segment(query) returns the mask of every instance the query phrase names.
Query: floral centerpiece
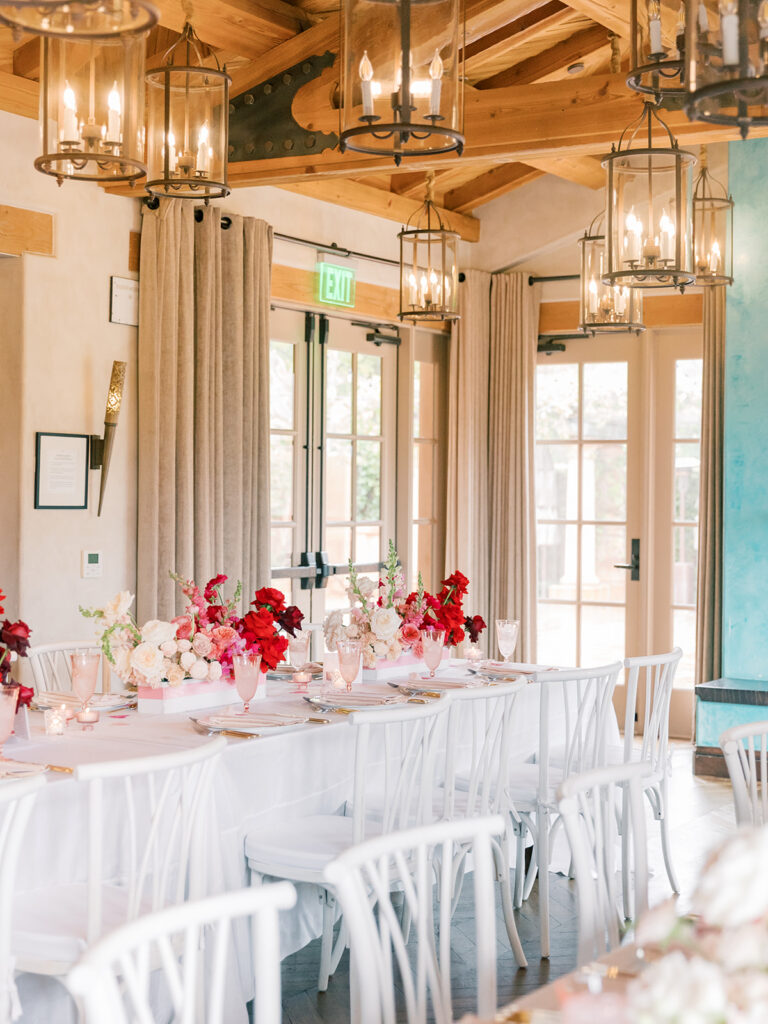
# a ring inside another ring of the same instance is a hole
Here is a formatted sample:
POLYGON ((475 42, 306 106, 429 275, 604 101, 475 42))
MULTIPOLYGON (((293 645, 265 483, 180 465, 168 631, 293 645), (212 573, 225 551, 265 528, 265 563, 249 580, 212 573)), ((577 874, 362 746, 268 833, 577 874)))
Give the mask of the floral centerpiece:
POLYGON ((392 669, 395 664, 408 671, 422 656, 421 630, 428 628, 444 631, 446 648, 460 644, 467 634, 474 643, 487 625, 480 615, 467 616, 462 606, 470 582, 461 572, 455 571, 441 583, 441 589, 436 596, 425 591, 420 572, 416 592, 408 593, 395 546, 390 539, 388 556, 383 576, 377 581, 359 576, 350 560, 348 594, 351 606, 348 624, 344 620, 344 613, 337 611, 330 612, 323 623, 327 648, 334 652, 339 639, 359 640, 362 645, 363 669, 370 670, 392 669))
MULTIPOLYGON (((6 618, 0 625, 0 685, 13 685, 14 681, 11 676, 11 667, 14 660, 20 657, 26 657, 29 646, 30 628, 24 621, 20 620, 13 622, 6 618)), ((34 694, 33 688, 20 685, 17 706, 17 712, 20 707, 29 705, 34 694)), ((4 615, 5 609, 2 603, 7 597, 0 588, 0 615, 4 615)))
POLYGON ((122 591, 102 608, 80 610, 82 614, 95 620, 101 626, 100 643, 105 656, 124 683, 137 689, 139 696, 139 710, 158 711, 157 701, 174 702, 169 711, 234 702, 237 697, 232 681, 232 659, 236 654, 251 650, 262 654, 262 670, 273 669, 281 659, 289 641, 279 633, 281 629, 290 632, 299 626, 303 617, 297 608, 287 607, 282 593, 269 587, 256 592, 255 610, 241 617, 238 613, 242 585, 238 582, 231 598, 224 598, 223 589, 228 577, 218 573, 202 589, 193 581, 171 573, 188 602, 183 614, 170 620, 149 620, 140 627, 130 610, 134 597, 127 591, 122 591), (183 708, 178 703, 180 699, 187 701, 183 708), (179 688, 178 695, 167 692, 179 688))

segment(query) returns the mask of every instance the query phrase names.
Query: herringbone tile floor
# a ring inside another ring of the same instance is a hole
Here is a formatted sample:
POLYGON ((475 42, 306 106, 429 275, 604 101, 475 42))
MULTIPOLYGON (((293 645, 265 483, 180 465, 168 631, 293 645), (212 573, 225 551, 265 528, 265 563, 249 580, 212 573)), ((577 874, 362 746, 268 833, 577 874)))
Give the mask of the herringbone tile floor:
MULTIPOLYGON (((529 965, 524 971, 517 968, 509 946, 497 897, 498 1001, 500 1006, 572 970, 576 964, 577 934, 577 910, 575 885, 565 877, 551 875, 551 958, 543 961, 539 954, 539 934, 537 885, 517 915, 517 925, 529 965)), ((673 783, 671 793, 671 815, 675 864, 681 888, 681 906, 689 899, 699 871, 711 848, 734 828, 730 786, 726 780, 693 777, 691 767, 691 746, 679 742, 673 748, 673 783)), ((344 1024, 349 1020, 349 987, 348 952, 325 993, 319 994, 316 987, 319 958, 319 940, 284 961, 282 973, 284 1024, 317 1024, 321 1022, 344 1024)), ((454 918, 452 938, 453 956, 452 981, 455 1019, 475 1010, 474 930, 471 885, 465 885, 465 894, 454 918)), ((649 818, 649 857, 651 869, 650 903, 655 904, 671 896, 663 864, 657 824, 649 818)))

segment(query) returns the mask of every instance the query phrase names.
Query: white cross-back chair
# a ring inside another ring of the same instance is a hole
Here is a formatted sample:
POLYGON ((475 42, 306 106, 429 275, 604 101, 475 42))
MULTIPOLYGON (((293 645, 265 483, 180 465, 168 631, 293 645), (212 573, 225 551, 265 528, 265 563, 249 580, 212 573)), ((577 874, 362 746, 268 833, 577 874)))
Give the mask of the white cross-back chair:
MULTIPOLYGON (((510 761, 515 705, 519 694, 527 684, 523 679, 504 684, 452 690, 445 695, 449 702, 448 739, 446 750, 446 778, 441 815, 446 821, 508 813, 506 779, 510 761)), ((513 909, 510 877, 511 847, 515 839, 510 829, 505 829, 501 837, 492 841, 496 879, 500 888, 507 932, 518 966, 525 967, 527 963, 518 934, 513 909)), ((457 843, 452 896, 454 911, 459 899, 469 849, 457 843)), ((523 851, 520 845, 516 871, 523 872, 523 851)))
POLYGON ((739 826, 762 826, 768 824, 768 721, 756 721, 751 723, 730 728, 721 735, 719 743, 724 755, 732 786, 736 820, 739 826))
POLYGON ((9 1024, 18 1014, 17 998, 13 975, 14 969, 11 946, 11 910, 17 879, 16 874, 25 830, 39 789, 45 785, 45 778, 40 775, 24 780, 0 782, 0 863, 2 867, 0 874, 0 1024, 9 1024))
MULTIPOLYGON (((538 673, 531 678, 540 688, 538 760, 536 764, 511 765, 508 777, 508 791, 513 830, 521 847, 525 845, 527 832, 533 837, 533 853, 524 888, 522 871, 517 870, 515 882, 515 905, 519 906, 529 894, 537 873, 542 957, 549 957, 549 868, 553 835, 560 822, 556 800, 556 788, 566 777, 606 764, 608 728, 615 719, 612 700, 622 662, 606 666, 538 673), (555 718, 563 723, 563 743, 554 748, 550 740, 555 718)), ((522 854, 518 850, 517 865, 521 864, 522 854)))
POLYGON ((162 989, 173 1011, 173 1020, 193 1024, 227 1024, 226 1003, 227 970, 232 948, 232 921, 250 918, 253 937, 251 963, 255 985, 253 1024, 281 1024, 279 912, 295 905, 296 893, 292 885, 283 882, 256 889, 237 891, 177 906, 139 918, 115 930, 88 950, 66 978, 67 987, 81 1006, 83 1024, 160 1024, 168 1019, 157 993, 162 989))
POLYGON ((337 894, 349 933, 351 961, 351 1024, 397 1024, 396 984, 402 989, 407 1024, 452 1024, 451 975, 451 901, 436 898, 439 891, 450 891, 456 847, 470 849, 473 861, 474 905, 477 993, 477 1017, 492 1021, 496 1008, 496 960, 493 843, 504 831, 504 819, 498 816, 443 822, 375 838, 350 849, 325 868, 325 881, 337 894), (406 926, 392 901, 393 889, 402 893, 407 911, 406 926))
POLYGON ((120 925, 152 911, 205 895, 207 842, 211 833, 211 784, 218 757, 227 744, 223 736, 197 746, 167 754, 78 766, 73 777, 84 786, 87 822, 72 820, 70 828, 82 830, 84 879, 43 885, 20 894, 15 906, 12 946, 18 969, 38 974, 63 976, 91 944, 120 925))
MULTIPOLYGON (((72 690, 72 673, 70 655, 76 653, 101 653, 101 647, 92 641, 68 641, 31 646, 27 653, 28 662, 31 667, 36 693, 44 690, 61 692, 72 690)), ((101 677, 97 682, 97 690, 101 690, 101 677)))
POLYGON ((604 767, 568 777, 558 789, 558 805, 570 846, 579 907, 579 963, 584 964, 608 952, 619 944, 621 936, 621 914, 617 877, 619 859, 616 849, 628 843, 632 844, 634 873, 634 906, 638 918, 648 907, 647 835, 645 823, 643 793, 651 769, 645 762, 604 767), (620 819, 619 809, 624 804, 626 814, 620 819))
MULTIPOLYGON (((676 648, 670 653, 625 659, 624 666, 627 671, 623 759, 625 763, 639 761, 647 763, 650 769, 646 780, 645 793, 656 819, 660 824, 662 849, 666 871, 673 892, 679 893, 679 885, 673 868, 669 831, 669 807, 668 786, 670 771, 669 742, 669 726, 670 704, 675 673, 682 656, 682 649, 676 648), (642 725, 642 742, 635 746, 635 725, 642 725)), ((631 907, 627 885, 629 876, 629 846, 625 843, 623 849, 624 912, 626 917, 631 917, 631 907)))
POLYGON ((343 924, 334 949, 333 933, 336 916, 336 899, 333 890, 327 887, 323 873, 327 865, 349 847, 371 836, 422 824, 431 819, 437 783, 438 751, 445 741, 444 724, 449 703, 438 701, 425 705, 396 705, 350 714, 348 721, 356 731, 351 803, 344 814, 314 815, 250 831, 245 836, 245 853, 252 883, 257 885, 266 876, 319 885, 323 904, 323 923, 318 988, 324 992, 346 945, 346 936, 343 924))

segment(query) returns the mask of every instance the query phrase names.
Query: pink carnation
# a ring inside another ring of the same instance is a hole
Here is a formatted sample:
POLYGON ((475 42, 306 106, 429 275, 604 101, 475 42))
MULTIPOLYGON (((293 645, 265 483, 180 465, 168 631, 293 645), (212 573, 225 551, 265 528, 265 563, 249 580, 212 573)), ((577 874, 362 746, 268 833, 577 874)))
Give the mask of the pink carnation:
POLYGON ((401 628, 401 642, 406 645, 411 647, 420 641, 420 631, 417 625, 411 622, 405 622, 401 628))
POLYGON ((176 626, 176 639, 189 639, 192 635, 194 628, 192 617, 184 615, 175 618, 170 621, 176 626))

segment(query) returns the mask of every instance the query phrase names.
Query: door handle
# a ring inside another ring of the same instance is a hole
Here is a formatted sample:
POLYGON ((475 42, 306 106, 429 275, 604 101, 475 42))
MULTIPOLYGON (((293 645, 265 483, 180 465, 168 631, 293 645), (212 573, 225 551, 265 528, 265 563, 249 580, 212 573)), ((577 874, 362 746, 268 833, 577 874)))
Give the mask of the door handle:
POLYGON ((640 578, 640 541, 638 537, 631 540, 631 561, 628 563, 615 563, 613 567, 630 571, 630 579, 637 582, 640 578))

